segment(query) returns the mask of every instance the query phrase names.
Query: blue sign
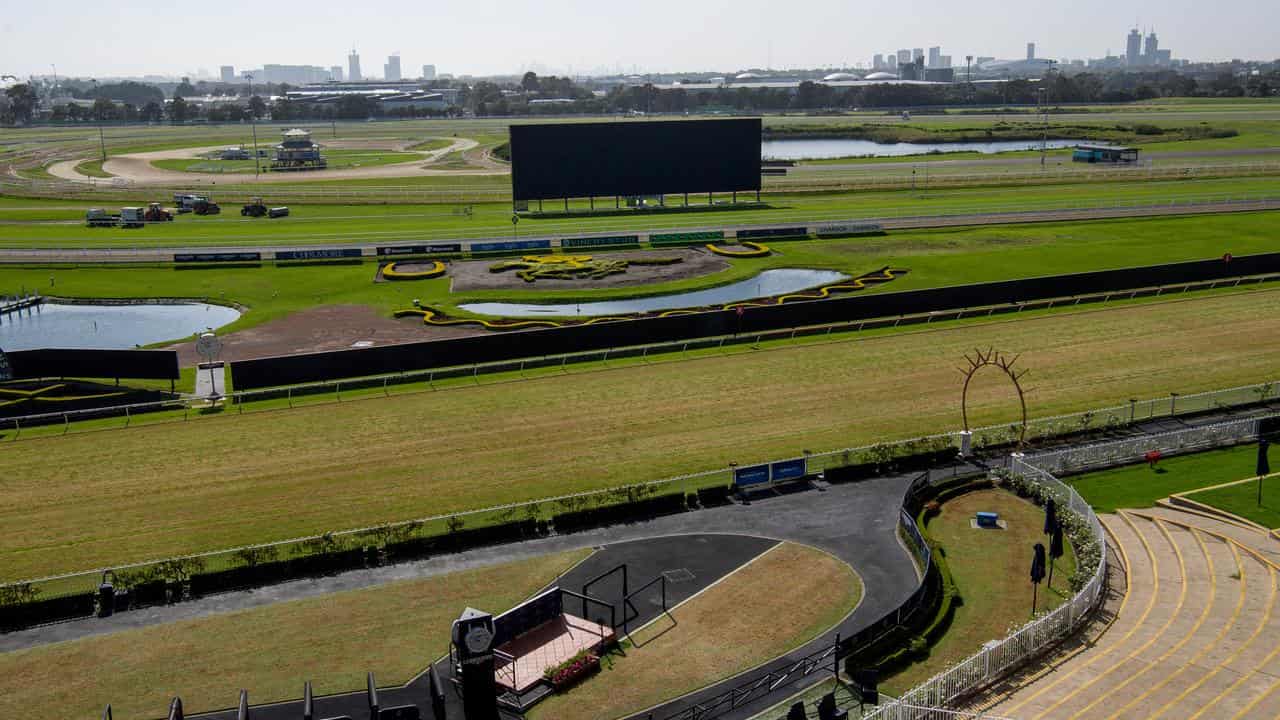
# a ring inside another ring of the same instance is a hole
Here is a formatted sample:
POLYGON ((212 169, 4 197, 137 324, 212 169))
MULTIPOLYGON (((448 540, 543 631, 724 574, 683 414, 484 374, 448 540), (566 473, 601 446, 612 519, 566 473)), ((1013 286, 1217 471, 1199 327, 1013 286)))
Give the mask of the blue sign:
POLYGON ((770 479, 769 471, 770 469, 769 465, 752 466, 734 469, 734 484, 740 487, 750 485, 768 483, 770 479))
POLYGON ((212 253, 192 253, 174 254, 174 263, 217 262, 257 262, 261 260, 261 252, 216 252, 212 253))
POLYGON ((330 248, 321 249, 294 251, 276 251, 275 256, 276 261, 301 260, 317 260, 328 259, 357 258, 361 257, 361 250, 357 248, 330 248))
POLYGON ((437 244, 394 246, 380 246, 376 248, 376 255, 381 256, 457 253, 461 252, 461 244, 456 243, 452 244, 437 244))
POLYGON ((503 252, 538 249, 550 249, 551 245, 549 240, 529 240, 525 241, 515 241, 472 243, 470 247, 471 252, 503 252))
POLYGON ((772 482, 783 482, 803 478, 806 474, 806 460, 802 458, 800 459, 790 460, 772 463, 770 467, 771 475, 772 482))

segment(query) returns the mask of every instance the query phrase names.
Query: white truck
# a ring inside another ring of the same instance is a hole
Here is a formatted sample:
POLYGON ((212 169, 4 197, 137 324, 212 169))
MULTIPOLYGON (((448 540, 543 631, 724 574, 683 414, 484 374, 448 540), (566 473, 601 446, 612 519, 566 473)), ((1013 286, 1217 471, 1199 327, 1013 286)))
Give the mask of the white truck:
POLYGON ((144 227, 145 223, 145 209, 140 207, 125 207, 121 209, 120 219, 121 227, 126 228, 137 228, 144 227))

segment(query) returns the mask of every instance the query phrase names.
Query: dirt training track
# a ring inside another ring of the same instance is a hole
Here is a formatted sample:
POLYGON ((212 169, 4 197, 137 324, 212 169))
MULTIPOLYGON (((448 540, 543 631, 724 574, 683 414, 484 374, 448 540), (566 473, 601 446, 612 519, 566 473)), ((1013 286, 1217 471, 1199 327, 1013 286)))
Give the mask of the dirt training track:
MULTIPOLYGON (((300 173, 263 173, 255 179, 246 173, 205 173, 168 170, 156 167, 152 163, 158 160, 199 158, 201 153, 217 150, 222 146, 214 146, 124 154, 111 158, 103 166, 104 171, 132 185, 181 185, 185 184, 253 182, 258 183, 297 183, 300 173)), ((426 176, 480 175, 507 174, 507 170, 496 163, 469 169, 452 169, 432 168, 431 164, 451 153, 464 152, 478 147, 478 142, 468 138, 454 138, 448 146, 436 150, 419 152, 422 157, 406 162, 368 167, 316 170, 304 172, 305 180, 340 180, 426 176)), ((85 160, 81 158, 59 162, 49 166, 49 173, 58 178, 77 182, 100 183, 113 181, 82 175, 75 168, 85 160)), ((401 152, 418 152, 406 149, 401 152)))

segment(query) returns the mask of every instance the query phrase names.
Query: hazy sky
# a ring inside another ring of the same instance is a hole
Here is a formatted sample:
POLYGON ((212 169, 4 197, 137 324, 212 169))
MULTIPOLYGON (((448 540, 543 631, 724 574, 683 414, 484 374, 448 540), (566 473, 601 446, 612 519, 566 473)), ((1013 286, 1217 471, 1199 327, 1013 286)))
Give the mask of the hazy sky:
POLYGON ((1280 1, 1244 0, 1226 5, 1200 0, 1077 0, 1073 2, 998 2, 994 0, 856 3, 845 0, 651 0, 641 3, 582 0, 434 2, 333 0, 254 2, 105 2, 101 0, 11 1, 0 12, 0 74, 47 74, 55 64, 60 75, 180 74, 227 64, 242 70, 268 63, 346 66, 346 52, 357 47, 366 75, 380 76, 386 55, 400 51, 405 76, 416 76, 425 62, 451 74, 513 73, 534 66, 585 73, 621 67, 628 71, 731 70, 746 67, 817 67, 868 64, 873 53, 940 44, 959 66, 966 54, 1021 58, 1027 41, 1036 41, 1039 57, 1091 57, 1122 52, 1127 30, 1137 22, 1156 29, 1161 46, 1190 59, 1274 59, 1280 56, 1280 1))

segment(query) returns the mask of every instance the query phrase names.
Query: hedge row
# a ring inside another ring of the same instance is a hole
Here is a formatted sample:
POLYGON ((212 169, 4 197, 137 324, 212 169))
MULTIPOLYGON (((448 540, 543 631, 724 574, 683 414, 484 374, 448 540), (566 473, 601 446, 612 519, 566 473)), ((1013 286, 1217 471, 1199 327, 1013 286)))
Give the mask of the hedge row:
POLYGON ((0 608, 0 631, 6 632, 48 623, 88 617, 94 614, 96 593, 82 593, 0 608))
POLYGON ((684 511, 688 509, 686 495, 681 492, 673 492, 626 503, 566 512, 554 516, 552 522, 558 533, 569 533, 609 525, 640 520, 684 511))

